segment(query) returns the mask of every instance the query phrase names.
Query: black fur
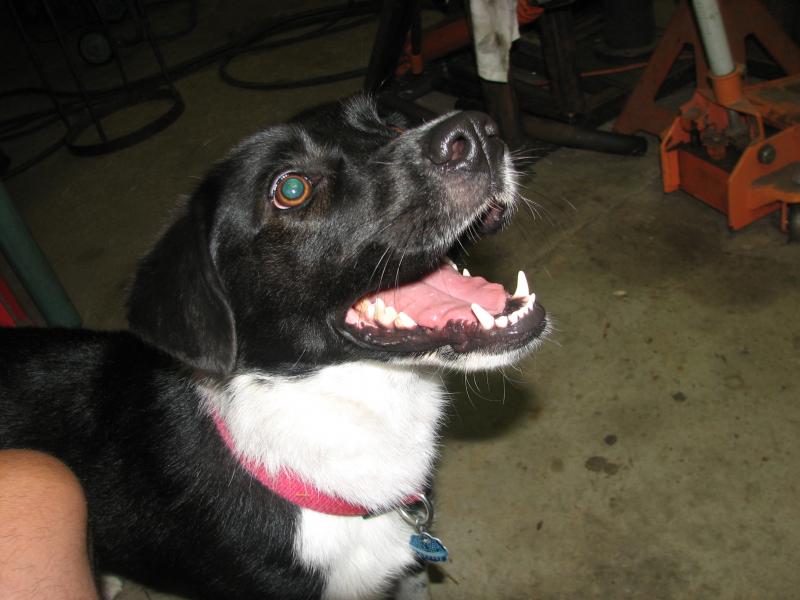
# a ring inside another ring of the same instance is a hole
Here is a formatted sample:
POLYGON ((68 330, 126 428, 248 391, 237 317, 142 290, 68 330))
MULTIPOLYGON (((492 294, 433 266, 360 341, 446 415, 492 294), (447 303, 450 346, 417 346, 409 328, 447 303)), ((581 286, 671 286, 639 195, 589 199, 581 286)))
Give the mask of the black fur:
POLYGON ((89 507, 94 560, 102 570, 120 574, 157 587, 204 598, 311 598, 320 592, 322 581, 292 562, 291 545, 296 509, 255 484, 235 463, 207 417, 201 415, 189 373, 176 360, 128 334, 65 330, 1 330, 0 341, 0 447, 25 447, 54 454, 72 468, 84 485, 89 507))
MULTIPOLYGON (((361 357, 391 359, 404 350, 355 342, 341 331, 346 308, 363 294, 417 278, 438 265, 448 248, 456 242, 453 222, 480 213, 484 202, 508 183, 495 174, 504 149, 487 124, 481 125, 465 160, 441 164, 442 147, 431 149, 432 142, 451 134, 440 127, 473 127, 459 117, 451 124, 397 134, 398 117, 380 118, 371 102, 359 99, 308 116, 300 122, 272 128, 247 139, 214 167, 172 225, 141 264, 130 295, 129 316, 132 333, 55 330, 0 330, 0 448, 32 448, 54 454, 73 469, 85 487, 89 508, 91 537, 98 568, 201 598, 269 599, 314 598, 322 592, 323 578, 294 562, 292 546, 298 510, 254 482, 235 462, 217 434, 196 390, 196 381, 249 371, 300 375, 324 365, 361 357), (273 180, 286 170, 305 173, 314 183, 313 198, 301 208, 278 210, 269 199, 273 180)), ((492 222, 506 218, 494 209, 492 222)))

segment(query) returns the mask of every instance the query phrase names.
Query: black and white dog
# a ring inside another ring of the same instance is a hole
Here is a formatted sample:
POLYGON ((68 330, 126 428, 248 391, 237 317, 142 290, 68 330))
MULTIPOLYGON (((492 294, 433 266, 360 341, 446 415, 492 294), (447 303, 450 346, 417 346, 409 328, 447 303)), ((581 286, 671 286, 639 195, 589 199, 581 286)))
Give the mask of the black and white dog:
POLYGON ((212 169, 177 218, 140 265, 129 300, 130 333, 77 330, 15 329, 0 331, 0 448, 33 448, 53 454, 70 466, 82 481, 88 501, 94 559, 99 569, 204 599, 379 598, 421 559, 409 542, 414 530, 404 509, 430 486, 444 404, 439 374, 442 369, 478 370, 505 366, 529 353, 547 329, 547 318, 521 273, 515 291, 458 271, 447 255, 465 237, 498 230, 506 223, 518 198, 510 158, 493 122, 482 113, 455 112, 407 131, 397 117, 384 118, 370 99, 359 97, 249 137, 212 169))

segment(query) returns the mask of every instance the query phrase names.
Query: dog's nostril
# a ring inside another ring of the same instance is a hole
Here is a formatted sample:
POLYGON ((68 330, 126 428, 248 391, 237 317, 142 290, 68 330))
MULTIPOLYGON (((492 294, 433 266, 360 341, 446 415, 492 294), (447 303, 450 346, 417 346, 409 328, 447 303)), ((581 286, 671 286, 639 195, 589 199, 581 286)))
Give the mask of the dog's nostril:
POLYGON ((448 162, 453 163, 459 163, 463 159, 467 152, 467 148, 468 142, 463 137, 459 137, 454 140, 451 145, 449 158, 448 162))
POLYGON ((480 162, 480 158, 486 153, 482 149, 490 138, 495 138, 498 133, 497 125, 489 116, 482 113, 469 111, 455 114, 439 123, 431 129, 427 142, 426 153, 432 163, 449 168, 476 168, 480 162))

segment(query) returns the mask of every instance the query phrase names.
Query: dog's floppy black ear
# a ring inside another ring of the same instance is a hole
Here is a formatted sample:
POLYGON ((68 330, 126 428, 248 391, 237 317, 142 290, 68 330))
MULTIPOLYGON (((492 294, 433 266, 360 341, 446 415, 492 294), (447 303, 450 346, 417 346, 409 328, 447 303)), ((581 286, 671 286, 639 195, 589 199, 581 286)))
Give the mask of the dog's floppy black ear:
POLYGON ((140 264, 128 301, 128 318, 131 329, 149 342, 196 368, 219 374, 227 374, 233 370, 236 357, 236 336, 233 314, 217 270, 212 259, 209 243, 210 218, 196 197, 140 264))

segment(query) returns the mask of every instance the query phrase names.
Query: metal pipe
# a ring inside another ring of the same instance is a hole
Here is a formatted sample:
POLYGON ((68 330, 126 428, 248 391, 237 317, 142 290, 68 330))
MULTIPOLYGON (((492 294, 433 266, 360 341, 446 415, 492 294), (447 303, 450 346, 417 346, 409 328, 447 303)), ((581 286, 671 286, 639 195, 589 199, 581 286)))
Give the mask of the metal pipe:
POLYGON ((523 114, 522 122, 525 133, 534 139, 559 145, 574 148, 621 155, 636 156, 643 155, 647 149, 647 142, 644 137, 582 128, 553 120, 540 118, 527 114, 523 114))
POLYGON ((17 276, 30 295, 49 326, 76 327, 80 325, 80 318, 46 259, 16 211, 4 186, 0 183, 0 249, 14 269, 17 276))
POLYGON ((735 65, 728 41, 724 23, 717 0, 692 0, 698 26, 712 74, 719 77, 728 75, 734 71, 735 65))

